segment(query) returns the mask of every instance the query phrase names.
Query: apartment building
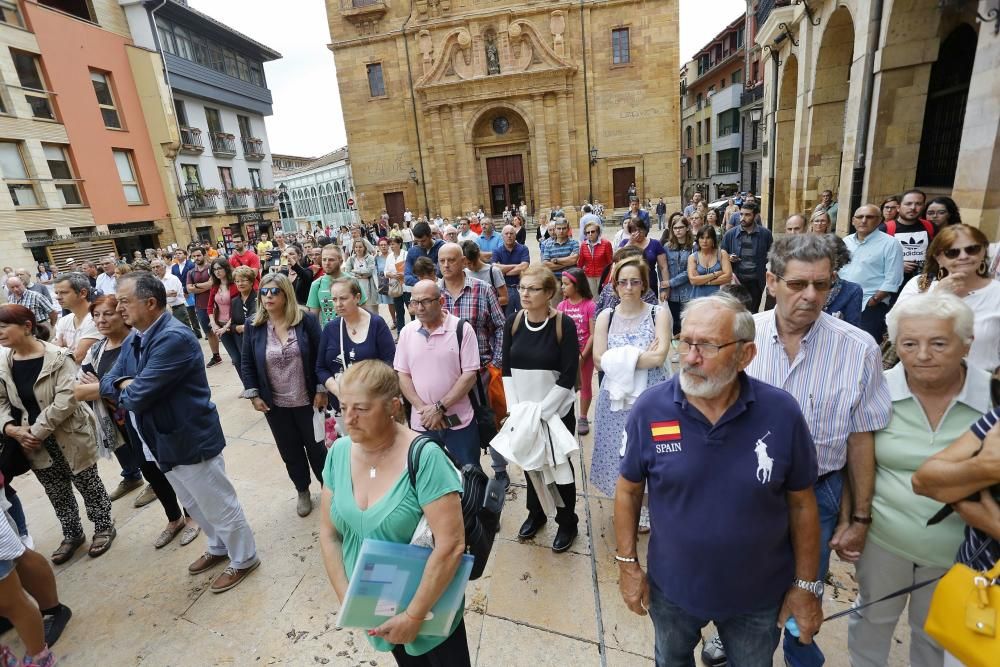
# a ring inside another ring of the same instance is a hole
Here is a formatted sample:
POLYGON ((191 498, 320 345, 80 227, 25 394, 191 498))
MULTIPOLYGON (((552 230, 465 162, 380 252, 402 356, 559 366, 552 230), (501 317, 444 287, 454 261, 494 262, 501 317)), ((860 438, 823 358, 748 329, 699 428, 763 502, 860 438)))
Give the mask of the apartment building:
POLYGON ((95 259, 108 254, 122 255, 164 243, 172 236, 167 198, 158 175, 157 159, 149 138, 132 63, 137 57, 121 7, 113 0, 39 0, 35 2, 0 0, 0 178, 5 186, 0 194, 0 264, 17 267, 46 262, 63 270, 70 260, 95 259))
POLYGON ((161 52, 167 75, 173 116, 179 131, 179 144, 172 174, 192 236, 205 243, 230 242, 234 233, 254 241, 260 232, 270 232, 278 223, 271 154, 263 118, 272 114, 272 96, 266 82, 263 63, 279 59, 281 54, 178 0, 120 0, 136 44, 161 52))

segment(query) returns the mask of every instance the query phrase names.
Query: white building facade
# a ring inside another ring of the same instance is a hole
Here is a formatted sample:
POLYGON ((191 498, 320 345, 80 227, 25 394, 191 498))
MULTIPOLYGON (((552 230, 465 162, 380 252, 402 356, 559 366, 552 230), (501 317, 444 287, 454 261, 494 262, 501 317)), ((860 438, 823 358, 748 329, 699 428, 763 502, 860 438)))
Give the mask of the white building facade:
POLYGON ((276 183, 281 201, 280 212, 282 226, 285 231, 306 231, 320 228, 347 226, 360 221, 353 200, 354 192, 348 148, 344 147, 319 158, 312 163, 281 178, 276 183))

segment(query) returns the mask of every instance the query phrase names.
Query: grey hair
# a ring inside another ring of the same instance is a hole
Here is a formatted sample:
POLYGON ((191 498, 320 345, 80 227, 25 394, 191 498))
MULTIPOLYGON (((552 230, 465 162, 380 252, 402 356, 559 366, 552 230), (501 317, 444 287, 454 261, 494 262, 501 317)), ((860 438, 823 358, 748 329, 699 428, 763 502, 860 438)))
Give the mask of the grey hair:
POLYGON ((725 293, 718 292, 708 296, 691 299, 683 309, 681 317, 682 322, 691 314, 700 308, 711 307, 728 310, 734 313, 733 336, 735 340, 751 342, 755 337, 755 322, 752 314, 737 298, 725 293))
POLYGON ((166 291, 164 286, 160 279, 148 271, 134 271, 129 273, 119 276, 118 281, 119 286, 124 281, 130 281, 134 283, 134 290, 136 298, 143 301, 150 298, 155 298, 158 309, 166 309, 166 291))
POLYGON ((952 294, 938 293, 926 293, 915 295, 897 303, 888 314, 886 319, 889 339, 895 343, 899 332, 899 324, 901 320, 914 318, 925 320, 929 318, 951 321, 953 330, 965 344, 971 343, 974 333, 974 312, 963 300, 952 294))
POLYGON ((94 292, 89 279, 86 275, 80 272, 69 272, 58 275, 53 284, 58 284, 64 282, 68 282, 75 293, 80 295, 85 289, 87 293, 86 297, 88 301, 92 301, 94 297, 94 292))
POLYGON ((787 235, 775 240, 769 253, 770 271, 777 276, 783 276, 788 261, 795 260, 810 263, 817 262, 827 258, 830 262, 831 269, 835 269, 837 265, 836 246, 824 235, 808 234, 787 235))

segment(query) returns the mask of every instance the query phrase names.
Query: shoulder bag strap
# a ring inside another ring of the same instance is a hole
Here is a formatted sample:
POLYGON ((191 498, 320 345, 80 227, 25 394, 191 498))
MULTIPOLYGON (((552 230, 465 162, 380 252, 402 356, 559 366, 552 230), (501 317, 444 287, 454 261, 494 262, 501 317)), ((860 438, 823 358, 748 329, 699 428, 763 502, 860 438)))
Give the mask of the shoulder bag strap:
POLYGON ((517 331, 523 318, 524 310, 518 310, 516 314, 512 324, 511 335, 513 336, 517 331))
POLYGON ((407 467, 409 480, 412 488, 416 491, 416 478, 419 467, 419 461, 423 448, 427 443, 432 441, 427 435, 418 435, 411 443, 408 450, 407 461, 407 467))

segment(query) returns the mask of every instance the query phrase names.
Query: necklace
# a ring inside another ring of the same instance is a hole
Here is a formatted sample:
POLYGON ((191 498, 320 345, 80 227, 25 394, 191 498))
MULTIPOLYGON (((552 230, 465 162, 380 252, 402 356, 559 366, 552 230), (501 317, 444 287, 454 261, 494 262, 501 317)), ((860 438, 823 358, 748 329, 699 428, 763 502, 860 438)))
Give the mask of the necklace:
POLYGON ((546 317, 542 324, 538 326, 532 326, 526 315, 524 321, 526 328, 530 331, 534 332, 538 332, 544 329, 548 322, 551 317, 546 317))
POLYGON ((387 452, 392 448, 391 442, 389 446, 384 447, 376 459, 376 461, 369 466, 369 478, 373 480, 376 478, 377 472, 377 466, 381 461, 384 457, 387 452))

